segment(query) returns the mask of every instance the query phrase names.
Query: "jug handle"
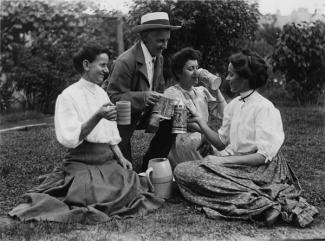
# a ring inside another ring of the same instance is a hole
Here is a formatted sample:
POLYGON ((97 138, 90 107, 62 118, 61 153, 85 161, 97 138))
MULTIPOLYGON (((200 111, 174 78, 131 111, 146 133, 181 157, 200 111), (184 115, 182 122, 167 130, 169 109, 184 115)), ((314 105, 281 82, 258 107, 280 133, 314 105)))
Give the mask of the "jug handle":
POLYGON ((149 185, 149 190, 152 192, 154 192, 154 187, 151 181, 150 177, 151 173, 152 175, 153 169, 154 168, 150 167, 146 170, 145 175, 148 181, 149 185))

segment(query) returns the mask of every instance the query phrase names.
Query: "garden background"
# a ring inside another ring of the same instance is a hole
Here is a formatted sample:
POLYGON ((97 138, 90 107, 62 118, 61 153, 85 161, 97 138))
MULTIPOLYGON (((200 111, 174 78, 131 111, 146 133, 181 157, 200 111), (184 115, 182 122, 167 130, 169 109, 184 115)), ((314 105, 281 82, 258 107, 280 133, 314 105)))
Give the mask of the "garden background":
MULTIPOLYGON (((137 38, 130 31, 133 26, 139 23, 140 16, 149 11, 163 11, 168 12, 172 24, 183 26, 180 30, 173 32, 168 47, 164 54, 166 64, 164 71, 167 86, 171 84, 169 61, 171 54, 183 47, 190 46, 201 51, 203 55, 201 66, 213 72, 218 72, 224 80, 229 55, 241 48, 251 48, 264 57, 270 65, 270 78, 266 87, 260 91, 280 109, 283 120, 286 137, 283 152, 296 172, 304 190, 303 194, 309 202, 319 208, 320 214, 312 226, 302 230, 283 224, 268 229, 256 223, 207 219, 199 208, 184 201, 176 203, 167 202, 161 210, 147 216, 129 220, 113 220, 108 223, 96 226, 70 224, 62 225, 45 222, 35 223, 20 223, 13 227, 0 229, 0 239, 27 240, 125 240, 241 240, 245 238, 259 240, 263 239, 306 238, 325 238, 325 201, 324 128, 325 38, 325 22, 318 20, 309 22, 289 23, 281 27, 276 26, 276 15, 261 16, 256 3, 251 4, 242 0, 188 1, 147 1, 133 0, 133 6, 127 14, 114 10, 107 12, 92 2, 59 2, 22 0, 18 1, 3 0, 1 5, 0 125, 1 129, 27 119, 40 120, 53 115, 56 97, 65 87, 78 80, 78 75, 73 69, 71 58, 81 45, 88 41, 97 41, 111 49, 111 65, 123 48, 128 49, 137 38)), ((0 215, 4 215, 19 202, 21 194, 38 183, 37 177, 50 171, 59 164, 66 150, 56 142, 53 126, 4 132, 0 132, 0 215)), ((139 131, 133 141, 133 154, 136 160, 135 169, 139 169, 142 156, 152 136, 139 131)), ((232 98, 227 82, 223 81, 221 89, 226 96, 232 98)))

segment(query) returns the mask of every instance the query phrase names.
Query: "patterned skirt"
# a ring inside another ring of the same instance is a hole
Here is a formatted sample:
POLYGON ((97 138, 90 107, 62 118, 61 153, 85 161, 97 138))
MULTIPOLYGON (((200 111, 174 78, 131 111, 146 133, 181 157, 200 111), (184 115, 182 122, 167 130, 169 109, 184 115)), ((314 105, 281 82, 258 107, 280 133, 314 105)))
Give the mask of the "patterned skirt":
POLYGON ((300 196, 301 192, 301 187, 295 175, 280 153, 269 164, 260 166, 226 165, 219 165, 211 161, 192 161, 179 164, 175 169, 174 176, 182 194, 188 200, 203 207, 203 209, 207 216, 213 218, 247 219, 258 220, 263 214, 267 210, 271 208, 277 209, 280 213, 283 221, 293 223, 300 227, 304 227, 311 223, 318 211, 315 207, 307 203, 305 199, 300 196))
POLYGON ((148 182, 144 179, 140 179, 138 175, 133 171, 121 167, 114 158, 109 145, 103 144, 84 142, 76 148, 69 150, 63 163, 63 167, 55 170, 50 174, 46 178, 41 185, 30 190, 24 195, 28 201, 19 205, 8 213, 11 217, 17 217, 21 220, 27 221, 32 220, 44 220, 60 222, 74 222, 92 224, 108 221, 111 216, 122 217, 132 217, 138 215, 142 215, 161 206, 164 201, 150 192, 148 182))

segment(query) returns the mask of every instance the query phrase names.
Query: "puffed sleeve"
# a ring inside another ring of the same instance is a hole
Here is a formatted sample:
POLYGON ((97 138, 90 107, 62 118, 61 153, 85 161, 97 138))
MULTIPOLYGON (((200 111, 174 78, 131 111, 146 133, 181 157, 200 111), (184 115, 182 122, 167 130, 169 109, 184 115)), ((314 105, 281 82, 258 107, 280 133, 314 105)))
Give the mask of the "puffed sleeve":
POLYGON ((173 86, 172 86, 168 88, 164 91, 164 96, 167 96, 165 97, 175 99, 179 99, 181 98, 181 94, 180 91, 179 91, 173 86))
POLYGON ((111 145, 116 145, 120 143, 121 142, 121 138, 117 127, 117 123, 112 121, 110 121, 111 127, 110 129, 111 131, 110 135, 111 137, 108 143, 111 145))
POLYGON ((229 144, 230 140, 230 133, 231 121, 233 114, 233 109, 234 107, 233 102, 235 101, 232 101, 228 104, 227 104, 224 110, 224 113, 222 121, 222 125, 218 131, 219 137, 223 144, 226 146, 229 144))
POLYGON ((80 142, 79 138, 81 131, 81 127, 82 123, 78 119, 78 115, 72 101, 70 100, 68 95, 60 94, 57 99, 55 109, 55 129, 57 140, 64 146, 68 148, 74 148, 81 144, 82 140, 80 142))
POLYGON ((270 105, 259 109, 256 114, 256 140, 257 152, 266 157, 265 162, 267 163, 275 157, 278 152, 284 141, 284 134, 281 116, 279 110, 274 107, 274 106, 270 105))
POLYGON ((202 86, 200 86, 201 91, 204 93, 205 98, 207 102, 215 102, 216 100, 216 98, 210 93, 208 89, 202 86))

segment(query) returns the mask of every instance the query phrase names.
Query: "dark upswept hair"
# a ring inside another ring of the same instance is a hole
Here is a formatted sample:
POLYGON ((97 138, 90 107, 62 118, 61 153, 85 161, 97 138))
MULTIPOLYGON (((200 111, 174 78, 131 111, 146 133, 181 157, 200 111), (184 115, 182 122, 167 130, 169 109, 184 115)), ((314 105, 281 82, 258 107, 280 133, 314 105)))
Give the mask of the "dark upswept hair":
POLYGON ((230 62, 233 66, 236 73, 241 77, 248 79, 249 83, 251 89, 255 89, 259 88, 263 86, 267 83, 268 75, 268 67, 264 59, 255 52, 248 50, 241 50, 241 51, 237 53, 230 56, 229 60, 230 62))
POLYGON ((83 73, 84 72, 83 63, 84 60, 88 60, 89 62, 93 62, 99 54, 105 53, 109 56, 110 56, 110 52, 109 48, 105 48, 95 43, 89 43, 81 48, 81 49, 78 53, 74 55, 73 59, 73 63, 75 68, 79 73, 83 73))
POLYGON ((201 59, 201 55, 200 51, 194 49, 190 47, 185 47, 187 48, 184 48, 174 54, 171 59, 171 67, 172 73, 177 81, 178 79, 177 74, 181 73, 183 68, 185 64, 188 60, 195 60, 200 61, 201 59))

